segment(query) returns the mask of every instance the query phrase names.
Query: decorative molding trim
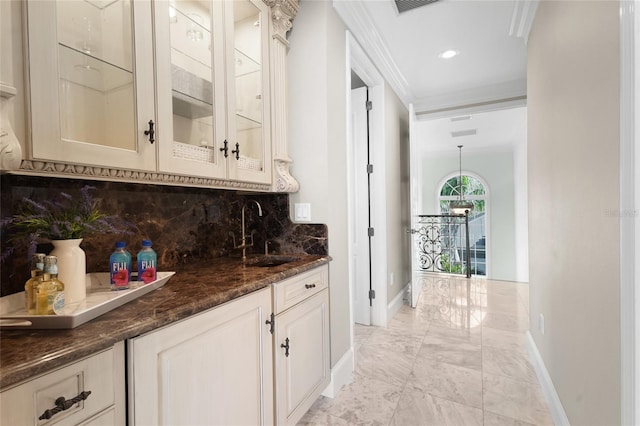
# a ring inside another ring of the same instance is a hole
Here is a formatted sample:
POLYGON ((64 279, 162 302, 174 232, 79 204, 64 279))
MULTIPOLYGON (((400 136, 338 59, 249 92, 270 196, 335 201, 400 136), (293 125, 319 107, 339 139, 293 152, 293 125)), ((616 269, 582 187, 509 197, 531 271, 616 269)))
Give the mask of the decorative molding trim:
POLYGON ((384 78, 390 85, 404 104, 408 105, 414 101, 406 79, 393 60, 389 49, 381 36, 377 30, 372 18, 366 8, 359 2, 347 0, 333 0, 333 6, 345 24, 351 31, 352 35, 358 34, 358 42, 369 56, 384 78))
POLYGON ((289 45, 286 39, 286 34, 292 27, 292 22, 298 12, 299 7, 298 0, 262 0, 271 8, 271 17, 273 32, 273 38, 278 37, 285 45, 289 45))
POLYGON ((410 291, 411 285, 411 281, 405 285, 405 286, 394 298, 387 306, 387 317, 390 321, 404 304, 405 294, 410 291))
POLYGON ((639 70, 636 55, 640 46, 635 46, 640 40, 640 33, 635 26, 640 24, 640 1, 636 0, 634 10, 634 1, 620 1, 620 96, 619 193, 620 302, 620 315, 621 335, 620 339, 621 385, 620 411, 622 424, 629 425, 637 424, 640 413, 640 379, 638 375, 638 346, 640 342, 640 307, 637 300, 638 269, 637 264, 638 236, 637 221, 639 212, 638 185, 638 150, 640 141, 636 139, 640 133, 640 122, 635 109, 640 107, 637 103, 640 91, 639 70))
POLYGON ((514 6, 512 16, 509 32, 509 35, 515 37, 523 38, 525 44, 527 44, 529 36, 538 6, 540 0, 522 0, 514 2, 514 6))
POLYGON ((299 191, 299 184, 295 178, 289 173, 289 166, 292 161, 290 160, 278 159, 274 159, 273 192, 282 192, 291 193, 299 191))
POLYGON ((70 164, 46 161, 23 160, 20 169, 12 172, 14 174, 83 179, 114 181, 132 183, 140 183, 166 185, 194 187, 246 190, 266 192, 270 190, 270 185, 201 177, 195 177, 171 174, 161 172, 129 170, 104 167, 70 164))
POLYGON ((353 347, 350 347, 331 370, 331 380, 329 384, 322 393, 322 395, 331 398, 335 398, 343 386, 347 385, 353 382, 353 372, 355 369, 355 361, 353 347))
POLYGON ((0 82, 0 170, 15 170, 20 167, 22 156, 22 147, 16 136, 9 119, 9 110, 12 99, 17 93, 17 88, 0 82))
POLYGON ((542 388, 543 393, 549 406, 550 412, 554 425, 559 426, 569 426, 570 423, 548 372, 541 356, 530 332, 527 330, 527 349, 528 351, 537 376, 542 388))
POLYGON ((288 48, 288 42, 285 35, 292 27, 291 22, 298 12, 298 0, 264 0, 272 9, 272 40, 270 52, 271 70, 271 101, 273 166, 272 177, 273 182, 272 191, 290 193, 299 191, 299 183, 290 173, 289 168, 292 161, 288 154, 288 135, 287 131, 288 119, 287 72, 286 60, 288 48))

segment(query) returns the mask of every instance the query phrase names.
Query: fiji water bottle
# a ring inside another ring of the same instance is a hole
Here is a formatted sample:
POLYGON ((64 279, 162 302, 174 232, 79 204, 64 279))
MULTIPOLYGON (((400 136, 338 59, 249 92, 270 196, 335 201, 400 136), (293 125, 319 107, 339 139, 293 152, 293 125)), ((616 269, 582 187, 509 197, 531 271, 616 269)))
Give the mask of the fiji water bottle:
POLYGON ((147 284, 156 280, 157 268, 157 256, 155 251, 151 248, 152 244, 150 240, 142 240, 142 249, 137 253, 138 281, 147 284))
POLYGON ((116 250, 110 255, 110 280, 111 290, 125 290, 129 288, 129 284, 131 268, 131 255, 125 250, 126 243, 121 241, 116 243, 116 250))

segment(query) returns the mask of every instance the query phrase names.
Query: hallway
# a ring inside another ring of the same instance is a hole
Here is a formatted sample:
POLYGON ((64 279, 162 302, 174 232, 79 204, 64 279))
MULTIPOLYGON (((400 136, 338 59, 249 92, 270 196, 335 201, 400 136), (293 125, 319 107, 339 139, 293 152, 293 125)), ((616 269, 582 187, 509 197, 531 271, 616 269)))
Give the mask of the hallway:
POLYGON ((354 424, 407 426, 424 425, 552 425, 552 420, 526 349, 526 332, 528 328, 528 284, 481 279, 432 276, 424 276, 423 291, 416 310, 404 305, 390 322, 388 329, 355 325, 356 370, 353 383, 343 388, 335 400, 321 396, 298 425, 350 425, 354 424))

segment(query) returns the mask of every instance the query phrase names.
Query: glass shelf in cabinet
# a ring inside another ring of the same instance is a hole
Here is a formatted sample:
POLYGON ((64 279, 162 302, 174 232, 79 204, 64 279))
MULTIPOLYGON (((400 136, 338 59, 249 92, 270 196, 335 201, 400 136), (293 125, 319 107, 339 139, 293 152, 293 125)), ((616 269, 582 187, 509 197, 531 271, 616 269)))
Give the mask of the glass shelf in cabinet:
POLYGON ((173 113, 180 116, 191 119, 195 119, 213 116, 213 107, 212 105, 175 90, 172 90, 172 101, 173 113))
POLYGON ((237 130, 245 130, 259 128, 263 125, 261 122, 254 119, 248 117, 240 113, 236 113, 237 121, 237 130))
POLYGON ((236 77, 261 71, 261 64, 255 60, 239 50, 235 48, 235 73, 236 77))
POLYGON ((79 51, 59 43, 58 47, 60 80, 64 80, 105 93, 125 87, 129 86, 133 84, 133 76, 132 72, 79 51))

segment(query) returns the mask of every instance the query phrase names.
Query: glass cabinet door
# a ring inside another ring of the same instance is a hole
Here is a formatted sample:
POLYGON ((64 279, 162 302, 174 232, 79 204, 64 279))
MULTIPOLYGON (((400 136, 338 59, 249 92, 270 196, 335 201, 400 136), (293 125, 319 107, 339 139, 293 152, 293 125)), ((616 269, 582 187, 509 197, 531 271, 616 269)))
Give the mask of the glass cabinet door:
POLYGON ((232 2, 233 14, 232 30, 229 51, 233 52, 232 57, 226 56, 232 63, 226 67, 230 76, 229 83, 230 134, 235 136, 231 141, 238 152, 234 153, 235 164, 235 179, 262 182, 270 182, 271 177, 270 152, 269 100, 268 59, 268 32, 269 16, 268 9, 262 1, 238 0, 232 2))
POLYGON ((155 0, 154 5, 155 13, 157 78, 160 151, 159 164, 161 170, 189 175, 269 183, 271 178, 269 134, 268 115, 268 58, 268 6, 260 0, 155 0))
POLYGON ((60 123, 62 139, 135 150, 134 88, 131 29, 131 6, 128 0, 110 1, 58 1, 57 17, 58 51, 59 65, 60 123), (120 123, 116 127, 109 123, 120 123))
MULTIPOLYGON (((220 82, 224 69, 218 70, 216 62, 218 51, 222 52, 221 6, 208 0, 173 0, 156 2, 156 51, 159 107, 160 170, 207 177, 224 177, 226 173, 226 160, 224 156, 224 87, 220 90, 220 82)), ((231 148, 227 148, 227 156, 231 148)))
POLYGON ((155 121, 153 98, 152 70, 150 6, 148 2, 134 2, 130 0, 70 0, 48 1, 29 0, 27 12, 28 20, 33 152, 35 158, 151 170, 155 168, 155 147, 144 134, 150 120, 155 121))

